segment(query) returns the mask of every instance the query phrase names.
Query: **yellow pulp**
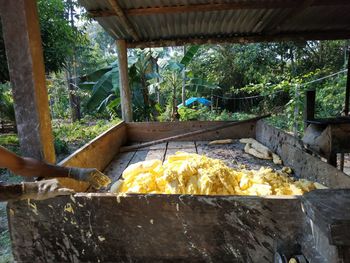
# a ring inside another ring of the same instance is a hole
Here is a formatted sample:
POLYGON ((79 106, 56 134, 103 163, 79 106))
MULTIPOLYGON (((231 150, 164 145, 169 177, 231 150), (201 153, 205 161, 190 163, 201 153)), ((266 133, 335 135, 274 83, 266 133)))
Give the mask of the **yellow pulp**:
POLYGON ((275 171, 270 168, 262 168, 258 170, 236 170, 227 166, 223 161, 196 154, 192 154, 184 152, 178 152, 174 155, 170 156, 164 164, 159 160, 153 160, 136 163, 128 167, 123 173, 123 179, 117 182, 111 189, 112 192, 121 193, 151 193, 174 194, 226 195, 256 195, 260 196, 271 195, 301 195, 306 192, 319 188, 324 188, 322 185, 305 180, 295 180, 282 171, 275 171))

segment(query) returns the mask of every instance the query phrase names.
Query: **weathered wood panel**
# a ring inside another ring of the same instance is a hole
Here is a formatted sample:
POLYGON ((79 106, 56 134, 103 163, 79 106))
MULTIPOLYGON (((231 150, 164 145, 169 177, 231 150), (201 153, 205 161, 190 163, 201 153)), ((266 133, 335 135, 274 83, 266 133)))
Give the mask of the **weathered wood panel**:
POLYGON ((11 82, 15 113, 21 151, 24 156, 31 157, 52 163, 56 162, 51 123, 50 111, 49 107, 45 76, 45 70, 41 40, 40 30, 36 0, 17 0, 15 1, 3 1, 0 6, 4 40, 9 71, 11 82))
MULTIPOLYGON (((128 140, 132 142, 138 141, 139 142, 143 142, 155 140, 177 135, 193 131, 211 127, 223 125, 229 122, 209 121, 190 121, 188 122, 155 122, 133 123, 127 123, 127 128, 128 140)), ((210 140, 232 138, 232 139, 246 137, 255 137, 255 122, 250 122, 252 123, 247 123, 237 126, 230 127, 216 131, 179 139, 180 141, 203 140, 210 140)))
POLYGON ((338 153, 349 153, 350 151, 350 142, 349 138, 350 132, 350 122, 345 124, 331 125, 331 136, 332 140, 331 144, 332 148, 332 151, 338 153))
POLYGON ((140 150, 136 152, 133 158, 130 163, 131 164, 148 160, 158 159, 162 161, 164 160, 165 152, 166 152, 166 148, 162 148, 164 149, 150 150, 140 150))
POLYGON ((181 150, 192 148, 192 149, 195 148, 195 142, 193 141, 182 141, 178 142, 174 141, 172 141, 168 143, 167 149, 174 149, 181 150))
POLYGON ((127 153, 122 153, 117 155, 106 168, 103 172, 105 174, 111 179, 112 183, 113 183, 119 179, 124 171, 130 163, 132 159, 135 154, 135 152, 125 152, 127 153))
POLYGON ((177 151, 178 152, 180 151, 182 152, 193 153, 197 153, 195 142, 191 141, 183 141, 179 142, 173 141, 174 142, 169 142, 167 148, 165 156, 164 161, 171 155, 175 155, 177 151))
POLYGON ((339 189, 337 190, 316 190, 306 194, 301 198, 303 210, 305 214, 305 231, 302 243, 304 254, 308 256, 310 263, 329 262, 349 262, 350 234, 350 189, 339 189))
POLYGON ((179 261, 202 262, 272 262, 274 249, 282 245, 285 248, 294 247, 297 238, 302 235, 301 224, 302 213, 299 199, 294 197, 278 198, 269 198, 233 196, 229 197, 217 196, 163 195, 139 195, 117 196, 110 194, 79 194, 72 197, 61 197, 44 201, 24 201, 11 204, 9 210, 12 243, 15 259, 19 262, 170 262, 179 261))
POLYGON ((126 125, 124 122, 120 122, 120 123, 112 127, 100 135, 72 154, 62 161, 61 160, 60 165, 67 166, 75 166, 79 167, 86 168, 90 167, 95 168, 102 170, 107 166, 119 151, 120 146, 124 144, 127 140, 126 135, 126 125))
POLYGON ((292 167, 297 176, 321 183, 331 188, 350 188, 350 177, 336 168, 305 152, 305 151, 300 140, 288 134, 261 121, 257 122, 256 135, 256 139, 278 154, 282 158, 284 165, 292 167))
MULTIPOLYGON (((119 147, 126 142, 126 126, 124 122, 121 122, 100 135, 65 159, 59 163, 59 165, 66 166, 71 166, 85 168, 95 168, 99 170, 103 171, 107 166, 119 152, 119 147)), ((77 181, 73 179, 69 178, 59 178, 60 183, 65 186, 73 189, 77 192, 84 192, 88 189, 89 185, 88 183, 81 181, 77 181)))
POLYGON ((313 191, 302 197, 302 202, 305 212, 310 219, 316 222, 322 232, 329 238, 330 244, 341 246, 350 246, 350 189, 341 189, 337 190, 319 190, 313 191))

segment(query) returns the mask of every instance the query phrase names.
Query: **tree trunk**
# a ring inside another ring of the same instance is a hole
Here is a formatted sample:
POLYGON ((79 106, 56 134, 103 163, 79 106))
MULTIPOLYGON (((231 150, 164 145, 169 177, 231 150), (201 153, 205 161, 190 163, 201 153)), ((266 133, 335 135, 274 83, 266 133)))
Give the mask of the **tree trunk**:
MULTIPOLYGON (((160 93, 159 88, 157 85, 155 89, 157 99, 157 103, 160 104, 160 93)), ((156 72, 159 76, 159 67, 157 62, 157 58, 155 61, 156 72)), ((158 82, 159 84, 160 80, 157 76, 157 84, 158 82)))
POLYGON ((176 92, 176 84, 173 84, 173 101, 172 116, 172 120, 176 120, 177 118, 177 107, 176 92))
MULTIPOLYGON (((68 74, 67 78, 67 82, 69 94, 69 98, 71 110, 71 118, 72 122, 75 122, 81 119, 80 100, 80 99, 77 93, 77 73, 76 64, 75 47, 73 47, 73 55, 72 55, 69 67, 70 68, 67 72, 68 74)), ((75 28, 74 19, 74 6, 72 0, 68 0, 69 8, 69 14, 71 26, 73 28, 75 28)))
POLYGON ((69 100, 71 111, 71 121, 74 122, 75 122, 81 119, 80 103, 80 99, 79 98, 76 94, 76 88, 74 80, 73 80, 71 75, 68 70, 66 73, 67 75, 67 82, 68 90, 69 100))
POLYGON ((148 112, 150 107, 149 102, 149 93, 147 85, 145 78, 145 76, 142 76, 141 78, 142 92, 144 103, 144 112, 146 120, 146 121, 150 121, 149 120, 148 112))
MULTIPOLYGON (((182 73, 183 82, 182 83, 182 103, 183 107, 186 107, 185 100, 186 102, 186 92, 185 88, 186 82, 186 69, 184 66, 182 73)), ((184 46, 183 49, 183 55, 187 54, 186 53, 186 46, 184 46)))

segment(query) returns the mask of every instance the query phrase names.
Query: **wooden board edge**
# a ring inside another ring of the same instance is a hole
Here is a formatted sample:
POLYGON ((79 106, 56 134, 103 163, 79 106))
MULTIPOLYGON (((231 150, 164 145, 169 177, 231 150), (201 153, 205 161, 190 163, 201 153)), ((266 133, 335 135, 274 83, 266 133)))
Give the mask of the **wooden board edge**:
POLYGON ((107 130, 90 141, 67 157, 58 163, 58 165, 62 166, 66 166, 67 163, 74 158, 79 155, 84 151, 88 150, 89 147, 94 144, 101 140, 101 138, 108 136, 115 131, 121 128, 126 126, 126 122, 122 121, 117 124, 113 126, 107 130))
POLYGON ((279 155, 283 161, 284 165, 292 167, 296 175, 309 180, 318 182, 327 186, 333 189, 337 189, 350 188, 350 177, 336 168, 324 162, 318 158, 306 152, 301 141, 293 136, 281 130, 270 125, 263 121, 258 121, 256 128, 256 139, 263 144, 279 155))

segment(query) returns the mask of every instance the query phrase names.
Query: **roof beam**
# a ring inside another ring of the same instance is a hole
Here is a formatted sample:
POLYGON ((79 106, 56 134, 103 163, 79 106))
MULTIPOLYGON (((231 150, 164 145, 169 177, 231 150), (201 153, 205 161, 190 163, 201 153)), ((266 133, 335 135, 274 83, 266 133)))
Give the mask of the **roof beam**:
POLYGON ((119 18, 125 29, 132 37, 135 41, 139 41, 140 39, 134 27, 131 23, 127 16, 126 16, 124 12, 118 3, 118 0, 108 0, 109 3, 112 8, 114 13, 113 15, 115 15, 119 18))
POLYGON ((258 42, 271 42, 294 41, 319 40, 329 40, 346 39, 350 39, 350 30, 348 31, 328 31, 306 32, 284 33, 280 33, 276 35, 264 35, 258 34, 252 35, 232 36, 220 37, 210 36, 199 38, 180 38, 172 40, 165 40, 145 41, 131 42, 127 43, 128 48, 148 48, 152 47, 175 46, 182 46, 192 44, 198 45, 209 44, 236 43, 244 44, 258 42))
MULTIPOLYGON (((302 7, 304 1, 300 0, 275 0, 273 1, 246 1, 231 3, 194 4, 190 5, 165 6, 163 7, 153 7, 141 8, 125 9, 123 12, 125 16, 134 16, 147 15, 164 14, 196 12, 206 12, 234 10, 253 9, 268 9, 289 8, 293 9, 302 7)), ((346 0, 315 0, 311 6, 326 6, 349 5, 350 1, 346 0)), ((93 17, 98 17, 115 16, 115 12, 108 10, 88 10, 89 14, 93 17)), ((122 9, 119 7, 120 11, 122 9)))

